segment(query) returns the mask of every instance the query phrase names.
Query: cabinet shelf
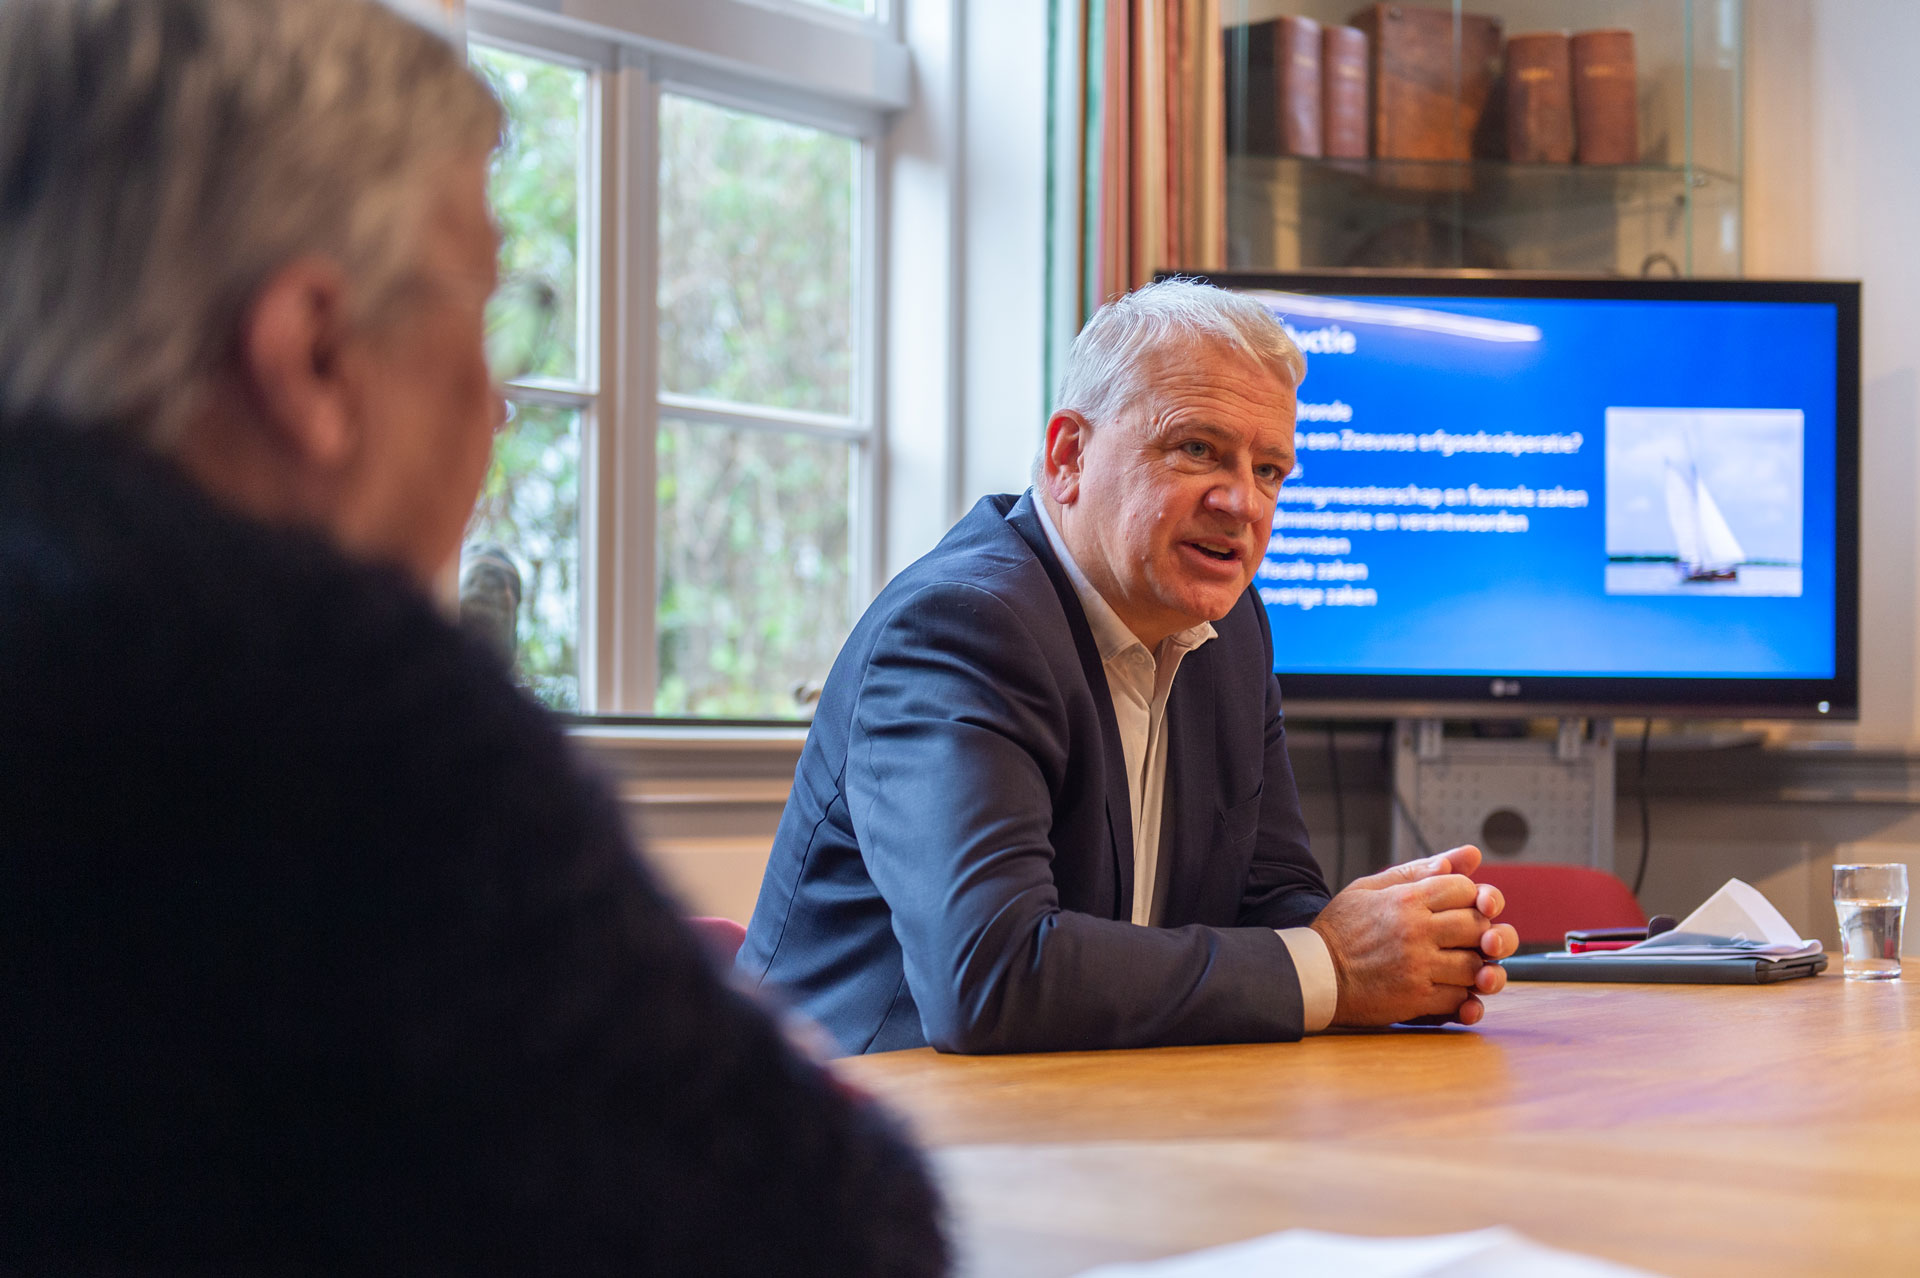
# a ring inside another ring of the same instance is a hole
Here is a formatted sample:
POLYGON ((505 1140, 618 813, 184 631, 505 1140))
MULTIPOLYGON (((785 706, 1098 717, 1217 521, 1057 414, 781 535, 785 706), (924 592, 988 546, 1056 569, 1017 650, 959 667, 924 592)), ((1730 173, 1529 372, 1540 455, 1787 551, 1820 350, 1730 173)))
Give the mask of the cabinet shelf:
POLYGON ((1705 168, 1662 164, 1607 166, 1472 161, 1422 161, 1233 155, 1227 163, 1228 263, 1235 268, 1426 267, 1638 274, 1738 274, 1739 181, 1733 175, 1705 168))
POLYGON ((1315 157, 1236 155, 1229 158, 1230 171, 1237 168, 1244 179, 1270 178, 1281 166, 1297 166, 1324 171, 1331 180, 1355 180, 1375 186, 1383 196, 1397 192, 1415 196, 1445 194, 1465 188, 1503 189, 1529 182, 1552 182, 1566 189, 1591 192, 1619 190, 1629 183, 1706 186, 1716 182, 1735 187, 1737 178, 1705 168, 1663 164, 1599 165, 1528 163, 1499 160, 1443 161, 1370 158, 1346 159, 1315 157))
MULTIPOLYGON (((1431 41, 1432 15, 1400 28, 1391 71, 1383 71, 1381 50, 1372 48, 1367 66, 1369 146, 1383 149, 1381 76, 1397 75, 1398 150, 1447 150, 1409 143, 1407 102, 1451 91, 1466 102, 1476 75, 1485 99, 1474 97, 1465 131, 1476 150, 1506 149, 1509 99, 1507 40, 1526 32, 1620 29, 1632 32, 1638 164, 1615 166, 1510 162, 1502 160, 1316 159, 1274 156, 1267 151, 1305 111, 1297 94, 1287 99, 1276 59, 1283 31, 1260 25, 1300 16, 1324 26, 1354 21, 1361 0, 1221 0, 1227 95, 1226 259, 1233 269, 1411 268, 1733 276, 1741 274, 1741 68, 1745 15, 1742 0, 1702 5, 1689 0, 1428 0, 1391 11, 1452 10, 1451 53, 1431 41), (1500 47, 1488 67, 1469 63, 1462 33, 1468 20, 1493 27, 1500 47)), ((1286 65, 1314 57, 1295 25, 1286 65)))

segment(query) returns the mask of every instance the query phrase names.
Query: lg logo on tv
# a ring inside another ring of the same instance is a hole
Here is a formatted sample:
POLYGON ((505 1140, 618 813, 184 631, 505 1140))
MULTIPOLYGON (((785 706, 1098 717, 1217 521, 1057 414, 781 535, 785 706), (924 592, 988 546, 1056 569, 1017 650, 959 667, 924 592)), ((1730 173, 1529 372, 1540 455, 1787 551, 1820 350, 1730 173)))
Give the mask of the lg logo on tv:
POLYGON ((1518 680, 1494 679, 1491 683, 1491 695, 1496 698, 1508 698, 1518 696, 1522 690, 1518 680))

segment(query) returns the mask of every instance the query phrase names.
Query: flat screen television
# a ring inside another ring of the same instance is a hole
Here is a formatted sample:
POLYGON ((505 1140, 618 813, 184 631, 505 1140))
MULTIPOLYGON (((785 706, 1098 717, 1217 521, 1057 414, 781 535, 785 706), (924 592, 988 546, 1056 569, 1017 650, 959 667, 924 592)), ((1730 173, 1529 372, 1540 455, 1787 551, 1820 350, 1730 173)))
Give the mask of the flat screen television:
POLYGON ((1518 716, 1554 714, 1857 718, 1858 706, 1859 284, 1744 280, 1637 280, 1364 273, 1355 275, 1219 274, 1206 279, 1257 297, 1285 322, 1308 358, 1296 425, 1297 468, 1284 485, 1267 554, 1258 572, 1290 714, 1313 716, 1518 716))

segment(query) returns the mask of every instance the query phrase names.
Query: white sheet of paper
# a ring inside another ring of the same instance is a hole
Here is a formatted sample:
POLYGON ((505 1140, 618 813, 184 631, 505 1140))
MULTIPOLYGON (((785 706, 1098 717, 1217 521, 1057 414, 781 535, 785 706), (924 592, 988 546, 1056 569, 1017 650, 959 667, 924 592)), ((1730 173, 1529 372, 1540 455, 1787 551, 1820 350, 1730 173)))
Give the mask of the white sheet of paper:
POLYGON ((1653 957, 1676 961, 1710 961, 1736 957, 1760 958, 1775 962, 1817 954, 1824 950, 1819 940, 1804 940, 1759 891, 1743 881, 1731 879, 1673 929, 1623 949, 1577 953, 1556 952, 1547 957, 1582 963, 1597 963, 1653 957))
POLYGON ((1802 946, 1804 941, 1760 891, 1734 877, 1679 923, 1673 932, 1747 940, 1774 945, 1802 946))
POLYGON ((1297 1229, 1153 1262, 1104 1266, 1082 1273, 1083 1278, 1304 1278, 1655 1278, 1646 1271, 1539 1245, 1506 1228, 1496 1227, 1462 1234, 1393 1238, 1360 1237, 1297 1229))
POLYGON ((1651 958, 1675 962, 1698 961, 1702 962, 1721 961, 1731 958, 1762 959, 1773 963, 1820 954, 1824 948, 1819 941, 1807 941, 1798 946, 1772 945, 1744 942, 1725 942, 1717 944, 1691 944, 1676 942, 1660 946, 1645 943, 1622 950, 1571 954, 1563 952, 1548 953, 1545 957, 1570 961, 1599 963, 1651 958))

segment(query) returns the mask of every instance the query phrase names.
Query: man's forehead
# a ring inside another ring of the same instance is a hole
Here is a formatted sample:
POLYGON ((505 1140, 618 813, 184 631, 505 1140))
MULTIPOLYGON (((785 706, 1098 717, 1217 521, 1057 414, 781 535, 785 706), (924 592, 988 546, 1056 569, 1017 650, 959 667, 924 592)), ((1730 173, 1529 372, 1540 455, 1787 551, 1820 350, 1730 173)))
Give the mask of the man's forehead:
POLYGON ((1154 418, 1166 412, 1210 406, 1246 411, 1284 423, 1290 439, 1297 395, 1291 382, 1268 364, 1223 343, 1188 341, 1180 345, 1162 345, 1144 352, 1131 368, 1124 406, 1154 418))
POLYGON ((1132 364, 1137 384, 1145 387, 1164 384, 1233 382, 1250 391, 1265 391, 1292 399, 1293 383, 1270 364, 1238 346, 1217 338, 1182 336, 1165 340, 1143 350, 1132 364))

